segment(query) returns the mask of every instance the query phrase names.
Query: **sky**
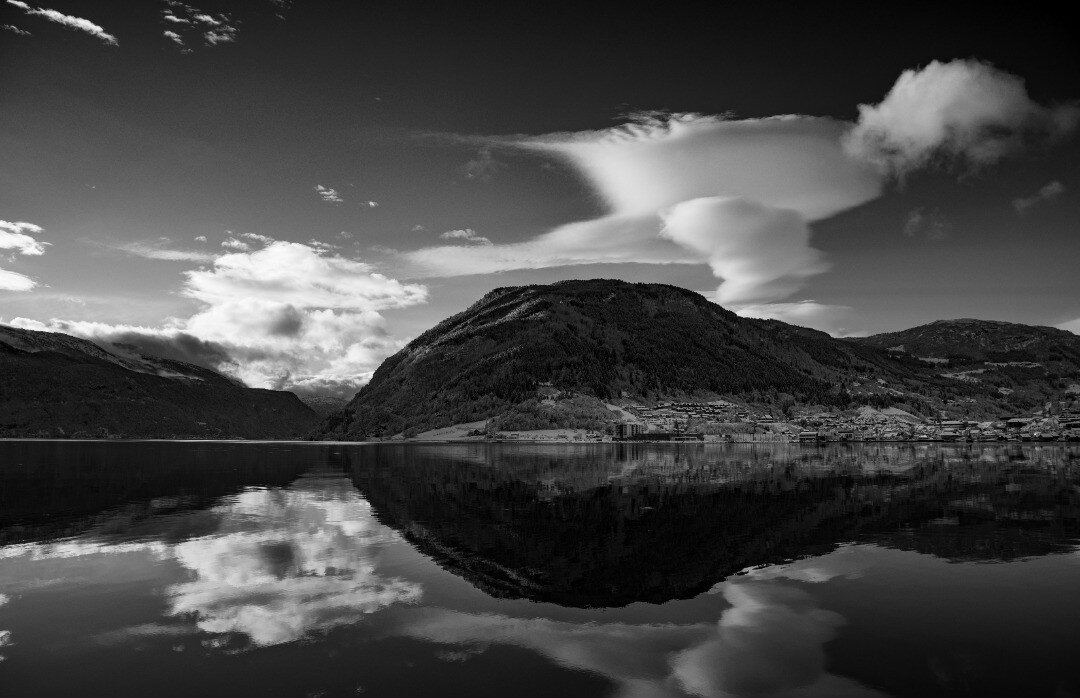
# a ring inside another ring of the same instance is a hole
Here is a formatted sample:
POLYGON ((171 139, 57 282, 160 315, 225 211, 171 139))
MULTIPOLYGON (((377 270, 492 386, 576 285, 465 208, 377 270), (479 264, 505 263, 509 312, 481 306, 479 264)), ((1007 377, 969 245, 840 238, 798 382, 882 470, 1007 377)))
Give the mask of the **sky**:
POLYGON ((666 283, 691 289, 747 317, 772 317, 845 337, 897 330, 940 319, 971 317, 1080 329, 1080 45, 1054 6, 1031 3, 1007 11, 955 4, 930 10, 865 3, 748 3, 635 11, 528 4, 306 2, 302 0, 90 2, 0 0, 0 323, 61 331, 219 368, 255 386, 348 397, 409 340, 498 287, 591 277, 666 283))

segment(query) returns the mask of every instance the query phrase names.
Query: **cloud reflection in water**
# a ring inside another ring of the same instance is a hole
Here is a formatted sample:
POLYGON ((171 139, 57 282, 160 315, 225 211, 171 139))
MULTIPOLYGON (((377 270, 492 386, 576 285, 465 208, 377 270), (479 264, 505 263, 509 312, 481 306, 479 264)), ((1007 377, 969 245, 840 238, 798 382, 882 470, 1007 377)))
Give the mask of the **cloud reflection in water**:
POLYGON ((380 547, 397 536, 373 520, 369 505, 360 498, 347 480, 319 478, 313 489, 302 481, 288 490, 248 490, 218 509, 223 524, 216 535, 184 541, 175 547, 175 557, 195 578, 169 587, 170 615, 195 617, 199 629, 212 633, 242 633, 257 647, 296 641, 307 635, 358 621, 363 616, 396 603, 419 601, 422 588, 416 583, 385 577, 376 572, 376 558, 380 547))
POLYGON ((718 588, 732 606, 724 611, 716 623, 651 625, 571 623, 538 618, 524 619, 492 614, 472 614, 442 609, 417 610, 402 630, 405 636, 445 644, 473 647, 494 643, 514 645, 541 653, 562 666, 607 677, 619 686, 619 696, 636 698, 670 696, 732 697, 751 696, 786 697, 870 697, 884 694, 827 671, 823 644, 833 638, 843 619, 839 614, 819 608, 811 596, 795 586, 751 580, 729 581, 718 588))

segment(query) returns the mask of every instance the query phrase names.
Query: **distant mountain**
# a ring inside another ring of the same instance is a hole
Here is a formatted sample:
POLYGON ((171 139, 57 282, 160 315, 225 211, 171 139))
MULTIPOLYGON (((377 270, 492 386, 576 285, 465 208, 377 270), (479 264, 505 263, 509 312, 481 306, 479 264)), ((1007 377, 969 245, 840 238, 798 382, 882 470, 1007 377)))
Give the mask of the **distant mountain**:
POLYGON ((928 324, 896 332, 879 334, 855 340, 865 344, 921 357, 1002 362, 1011 361, 1064 361, 1080 367, 1080 335, 1056 328, 971 319, 936 321, 928 324))
POLYGON ((1039 405, 1064 397, 1074 400, 1080 399, 1080 336, 1064 330, 994 321, 960 319, 935 322, 903 331, 876 335, 854 341, 887 350, 896 355, 907 355, 936 366, 940 376, 969 384, 983 394, 998 395, 1009 404, 1018 407, 1039 405))
MULTIPOLYGON (((853 404, 898 405, 910 411, 934 414, 943 409, 972 414, 1004 414, 1017 411, 1004 395, 971 382, 941 375, 938 367, 901 352, 890 352, 868 341, 856 342, 836 339, 824 333, 779 322, 741 318, 691 291, 667 285, 591 280, 496 289, 465 311, 443 321, 385 361, 345 409, 328 417, 315 433, 320 438, 360 439, 410 433, 511 414, 537 415, 552 392, 592 397, 594 405, 623 398, 646 400, 670 397, 703 398, 727 397, 782 408, 793 403, 846 407, 853 404)), ((599 416, 578 401, 568 407, 592 424, 599 416)))
POLYGON ((131 347, 116 344, 108 348, 61 333, 43 332, 0 326, 0 437, 110 437, 155 438, 189 437, 282 439, 302 437, 317 423, 317 415, 292 393, 249 388, 214 371, 191 364, 139 354, 131 347))

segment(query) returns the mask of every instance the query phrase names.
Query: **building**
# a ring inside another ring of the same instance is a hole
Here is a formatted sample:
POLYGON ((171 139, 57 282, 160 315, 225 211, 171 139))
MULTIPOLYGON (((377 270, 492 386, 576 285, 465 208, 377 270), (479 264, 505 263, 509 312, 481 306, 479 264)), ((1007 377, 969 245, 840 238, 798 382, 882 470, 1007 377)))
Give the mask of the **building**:
POLYGON ((641 423, 621 422, 616 425, 616 437, 620 439, 628 439, 640 434, 644 431, 644 427, 641 423))

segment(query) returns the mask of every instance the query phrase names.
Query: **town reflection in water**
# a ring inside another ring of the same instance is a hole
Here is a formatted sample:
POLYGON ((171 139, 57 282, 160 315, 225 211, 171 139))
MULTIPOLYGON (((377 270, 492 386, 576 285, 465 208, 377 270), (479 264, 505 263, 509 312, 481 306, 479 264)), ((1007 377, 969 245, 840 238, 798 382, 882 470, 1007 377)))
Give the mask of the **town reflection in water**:
POLYGON ((1080 641, 1080 605, 1074 591, 1080 578, 1080 449, 1065 446, 799 445, 378 445, 6 442, 0 446, 0 680, 19 694, 225 693, 242 677, 251 692, 291 695, 381 694, 703 696, 1080 695, 1080 673, 1068 657, 1080 641), (940 628, 937 613, 951 613, 952 628, 940 628))

